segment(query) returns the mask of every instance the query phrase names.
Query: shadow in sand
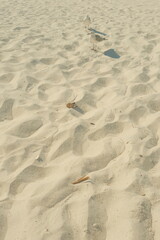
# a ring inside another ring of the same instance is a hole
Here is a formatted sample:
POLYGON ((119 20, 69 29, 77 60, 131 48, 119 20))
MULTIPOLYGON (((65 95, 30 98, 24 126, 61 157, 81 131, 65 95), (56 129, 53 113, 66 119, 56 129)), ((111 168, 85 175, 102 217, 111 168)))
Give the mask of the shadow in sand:
POLYGON ((110 36, 108 34, 101 32, 98 31, 94 29, 90 28, 88 30, 95 33, 100 34, 104 36, 110 36))
POLYGON ((116 51, 114 49, 110 49, 102 53, 105 54, 103 55, 113 58, 120 58, 120 54, 119 56, 117 52, 116 54, 116 51))
POLYGON ((84 114, 84 111, 80 108, 77 106, 73 109, 82 114, 84 114))

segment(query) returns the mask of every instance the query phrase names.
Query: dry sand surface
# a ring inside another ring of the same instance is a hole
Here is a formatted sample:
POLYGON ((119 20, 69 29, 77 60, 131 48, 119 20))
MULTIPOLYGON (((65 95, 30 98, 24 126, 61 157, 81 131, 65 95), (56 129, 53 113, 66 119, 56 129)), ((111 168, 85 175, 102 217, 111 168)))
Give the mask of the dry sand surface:
POLYGON ((0 240, 160 240, 160 93, 160 1, 156 0, 61 0, 0 0, 0 162, 0 240), (85 29, 82 21, 86 15, 90 16, 92 22, 90 27, 98 31, 109 34, 104 41, 98 44, 98 51, 91 50, 90 34, 85 29), (89 177, 77 184, 71 184, 83 176, 89 177), (75 102, 74 108, 68 108, 65 104, 75 102), (118 54, 121 58, 115 58, 113 54, 118 54))

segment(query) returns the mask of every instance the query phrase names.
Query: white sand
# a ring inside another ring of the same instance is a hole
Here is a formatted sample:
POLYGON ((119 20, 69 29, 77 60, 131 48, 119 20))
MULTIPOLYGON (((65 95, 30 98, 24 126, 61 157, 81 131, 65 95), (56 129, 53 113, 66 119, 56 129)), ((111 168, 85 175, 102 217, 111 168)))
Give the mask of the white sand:
POLYGON ((0 0, 0 162, 0 240, 160 240, 160 234, 160 93, 160 1, 156 0, 92 0, 62 0, 0 0), (87 14, 91 17, 92 23, 91 27, 110 35, 107 39, 98 45, 99 52, 91 51, 90 35, 85 31, 82 20, 87 14), (103 51, 112 49, 122 57, 116 59, 103 55, 103 51), (89 176, 91 180, 73 186, 72 182, 83 176, 89 176), (67 108, 66 104, 75 101, 79 108, 71 109, 67 108))

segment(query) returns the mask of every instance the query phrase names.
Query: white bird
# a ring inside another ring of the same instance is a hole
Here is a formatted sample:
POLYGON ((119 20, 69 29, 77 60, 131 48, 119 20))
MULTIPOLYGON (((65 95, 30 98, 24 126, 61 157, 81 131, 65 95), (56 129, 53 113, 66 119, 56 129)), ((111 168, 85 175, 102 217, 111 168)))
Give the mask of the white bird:
POLYGON ((93 50, 97 51, 96 50, 96 47, 94 46, 98 45, 96 44, 101 42, 107 39, 105 38, 104 38, 97 34, 93 33, 91 33, 90 41, 93 45, 92 51, 93 50))
POLYGON ((91 25, 91 20, 89 16, 88 15, 84 18, 83 23, 85 27, 85 28, 89 29, 90 23, 91 25))

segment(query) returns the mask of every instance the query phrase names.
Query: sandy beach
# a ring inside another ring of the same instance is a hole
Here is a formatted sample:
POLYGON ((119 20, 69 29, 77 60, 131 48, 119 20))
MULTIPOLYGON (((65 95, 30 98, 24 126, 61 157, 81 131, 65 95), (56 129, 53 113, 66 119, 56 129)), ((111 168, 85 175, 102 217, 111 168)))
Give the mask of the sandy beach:
POLYGON ((0 240, 160 240, 160 232, 160 100, 160 1, 136 0, 132 1, 124 0, 78 0, 45 0, 0 0, 0 162, 0 240), (96 35, 104 39, 100 42, 95 43, 96 51, 92 50, 92 36, 96 35), (89 30, 85 27, 84 20, 87 14, 90 18, 89 30))

